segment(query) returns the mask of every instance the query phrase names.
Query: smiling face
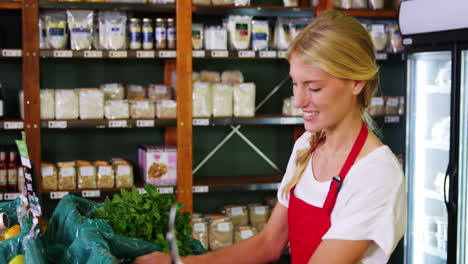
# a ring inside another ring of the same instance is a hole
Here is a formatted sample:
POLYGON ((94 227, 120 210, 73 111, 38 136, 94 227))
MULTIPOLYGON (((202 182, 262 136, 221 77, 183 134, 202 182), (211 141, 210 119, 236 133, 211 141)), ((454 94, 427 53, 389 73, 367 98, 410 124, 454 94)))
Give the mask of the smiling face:
POLYGON ((292 54, 290 58, 290 75, 293 81, 294 106, 302 110, 303 114, 305 129, 310 132, 318 132, 324 129, 334 128, 343 120, 348 116, 355 114, 360 114, 360 108, 357 102, 357 96, 365 85, 365 81, 356 81, 337 78, 316 66, 305 63, 297 54, 292 54))

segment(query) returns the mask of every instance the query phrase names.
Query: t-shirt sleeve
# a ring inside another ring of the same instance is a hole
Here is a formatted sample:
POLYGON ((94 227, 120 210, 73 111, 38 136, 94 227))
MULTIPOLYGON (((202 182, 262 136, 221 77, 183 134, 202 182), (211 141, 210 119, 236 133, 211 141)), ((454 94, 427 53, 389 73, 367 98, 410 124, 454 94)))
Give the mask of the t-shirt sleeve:
POLYGON ((297 139, 294 145, 293 150, 288 162, 286 170, 279 188, 277 194, 277 198, 279 203, 288 208, 289 202, 289 193, 283 193, 284 187, 290 182, 294 175, 296 168, 296 163, 295 165, 296 157, 296 152, 301 149, 307 147, 309 143, 310 133, 306 132, 298 139, 297 139))
POLYGON ((372 166, 367 166, 361 170, 352 173, 361 173, 360 180, 349 182, 350 186, 346 186, 347 180, 344 181, 342 190, 338 196, 331 218, 331 226, 327 233, 323 236, 323 239, 364 240, 372 240, 386 256, 390 256, 393 251, 405 232, 406 218, 406 214, 405 185, 403 173, 399 165, 393 164, 396 160, 384 167, 376 165, 372 166))

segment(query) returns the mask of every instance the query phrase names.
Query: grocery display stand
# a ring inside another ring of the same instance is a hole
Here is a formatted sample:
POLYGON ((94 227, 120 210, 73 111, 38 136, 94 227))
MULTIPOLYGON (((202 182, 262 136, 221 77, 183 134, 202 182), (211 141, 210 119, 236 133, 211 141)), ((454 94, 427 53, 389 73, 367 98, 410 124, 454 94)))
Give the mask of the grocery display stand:
MULTIPOLYGON (((68 129, 95 128, 131 128, 164 127, 164 143, 177 144, 178 154, 178 186, 172 191, 178 194, 178 200, 184 204, 189 211, 193 210, 193 193, 216 192, 238 190, 274 190, 281 178, 280 174, 271 176, 231 177, 217 181, 212 178, 201 177, 194 180, 193 172, 193 127, 216 126, 254 126, 259 125, 294 126, 295 139, 302 133, 302 122, 300 118, 277 115, 269 116, 257 116, 253 118, 222 118, 192 119, 192 84, 191 75, 194 61, 201 59, 234 59, 260 60, 269 59, 273 61, 285 58, 285 53, 276 51, 259 52, 245 51, 227 51, 227 53, 215 53, 211 51, 192 51, 191 36, 192 15, 203 16, 239 14, 256 16, 273 17, 286 14, 291 17, 299 17, 333 9, 333 1, 319 1, 319 5, 316 9, 309 6, 309 1, 300 1, 300 6, 295 8, 275 6, 249 6, 245 7, 192 5, 191 1, 179 1, 174 5, 134 4, 119 3, 53 2, 26 0, 22 1, 0 2, 0 9, 22 10, 22 49, 3 49, 0 53, 0 57, 22 57, 22 84, 25 96, 25 120, 8 120, 0 122, 0 129, 11 130, 19 130, 24 129, 27 135, 31 159, 36 164, 41 164, 41 142, 42 138, 41 129, 51 130, 66 129, 63 133, 69 133, 68 129), (171 84, 171 71, 177 70, 177 97, 178 107, 176 120, 40 120, 39 112, 40 72, 40 59, 77 59, 104 60, 110 58, 118 60, 134 59, 155 60, 164 59, 164 83, 171 84), (82 9, 105 10, 131 10, 141 12, 153 12, 175 14, 177 30, 177 51, 163 51, 155 50, 143 52, 128 51, 124 54, 107 51, 38 50, 39 34, 37 24, 40 9, 82 9)), ((341 10, 353 16, 371 18, 395 18, 397 13, 395 10, 372 11, 368 10, 341 10)), ((385 54, 380 55, 381 60, 396 61, 403 61, 401 55, 385 54)), ((101 194, 111 193, 117 190, 103 190, 101 194)), ((39 169, 35 172, 40 183, 41 177, 39 169)), ((39 183, 39 191, 49 197, 50 192, 44 193, 39 183)))

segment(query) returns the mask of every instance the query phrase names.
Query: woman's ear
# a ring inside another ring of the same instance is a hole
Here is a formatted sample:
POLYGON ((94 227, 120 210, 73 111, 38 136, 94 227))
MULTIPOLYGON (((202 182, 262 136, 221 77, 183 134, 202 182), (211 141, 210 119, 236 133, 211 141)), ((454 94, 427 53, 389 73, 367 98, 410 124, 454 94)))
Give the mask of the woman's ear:
POLYGON ((366 84, 366 81, 364 80, 357 80, 353 81, 353 86, 352 93, 353 95, 357 95, 362 91, 366 84))

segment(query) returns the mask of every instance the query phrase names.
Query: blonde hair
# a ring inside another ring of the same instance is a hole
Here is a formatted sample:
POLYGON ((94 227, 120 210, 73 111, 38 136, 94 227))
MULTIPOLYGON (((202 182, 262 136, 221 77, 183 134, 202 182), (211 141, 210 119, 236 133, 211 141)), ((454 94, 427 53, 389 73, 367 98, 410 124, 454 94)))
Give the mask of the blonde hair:
MULTIPOLYGON (((287 55, 289 61, 293 53, 301 57, 304 62, 316 66, 325 71, 338 78, 353 80, 363 80, 367 82, 358 96, 358 103, 361 109, 362 117, 370 129, 374 130, 376 126, 367 111, 369 105, 372 97, 377 89, 379 81, 378 68, 375 62, 375 48, 367 30, 355 19, 337 11, 324 11, 298 35, 289 48, 287 55)), ((282 189, 283 195, 288 193, 299 182, 310 159, 313 151, 325 137, 324 131, 313 133, 310 138, 310 146, 306 148, 298 150, 296 154, 296 170, 292 180, 282 189)))

